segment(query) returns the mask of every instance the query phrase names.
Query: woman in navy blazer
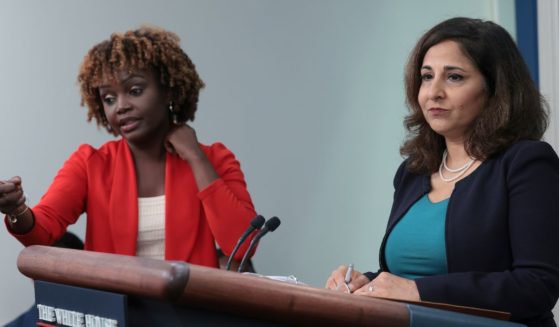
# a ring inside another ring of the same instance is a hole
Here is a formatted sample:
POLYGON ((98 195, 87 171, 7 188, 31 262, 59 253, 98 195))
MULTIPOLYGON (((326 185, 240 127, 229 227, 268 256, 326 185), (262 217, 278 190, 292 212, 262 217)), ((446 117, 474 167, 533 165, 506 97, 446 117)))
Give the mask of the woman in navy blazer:
POLYGON ((547 126, 546 104, 531 80, 528 70, 511 37, 503 28, 491 22, 465 18, 453 18, 436 25, 420 39, 411 54, 406 70, 406 93, 410 113, 405 120, 408 136, 400 151, 407 158, 398 169, 394 179, 395 194, 387 230, 380 249, 380 269, 378 273, 352 273, 348 288, 337 288, 343 284, 347 267, 340 266, 327 281, 327 288, 347 290, 357 295, 440 302, 511 312, 511 320, 534 326, 555 326, 551 312, 559 294, 559 160, 552 147, 540 140, 547 126), (431 262, 440 263, 438 267, 427 267, 431 262), (422 221, 435 222, 432 227, 422 221))

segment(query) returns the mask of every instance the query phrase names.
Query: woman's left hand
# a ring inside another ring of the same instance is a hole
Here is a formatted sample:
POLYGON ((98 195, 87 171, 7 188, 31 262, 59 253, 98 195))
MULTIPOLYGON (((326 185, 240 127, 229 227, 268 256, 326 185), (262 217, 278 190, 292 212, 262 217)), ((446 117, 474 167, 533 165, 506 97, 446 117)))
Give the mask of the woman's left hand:
POLYGON ((197 139, 195 130, 187 124, 173 126, 169 132, 165 143, 165 147, 168 152, 177 154, 181 159, 188 162, 193 172, 195 180, 199 190, 203 190, 219 177, 213 166, 206 155, 201 149, 197 139))
POLYGON ((354 292, 354 294, 368 296, 377 297, 398 299, 412 301, 421 301, 420 296, 415 281, 397 276, 387 272, 382 272, 372 281, 366 284, 354 292))
POLYGON ((205 156, 198 143, 195 130, 187 124, 182 124, 180 125, 174 125, 168 133, 165 145, 166 150, 171 153, 176 154, 184 160, 190 163, 205 156))

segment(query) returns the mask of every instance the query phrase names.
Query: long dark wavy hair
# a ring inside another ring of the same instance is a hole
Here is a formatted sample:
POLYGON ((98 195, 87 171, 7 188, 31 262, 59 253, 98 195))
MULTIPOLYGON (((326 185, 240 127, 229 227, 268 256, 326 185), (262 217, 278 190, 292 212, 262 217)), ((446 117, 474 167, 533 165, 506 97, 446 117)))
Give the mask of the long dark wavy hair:
POLYGON ((432 130, 425 119, 418 101, 418 95, 421 84, 420 70, 426 53, 432 46, 447 40, 457 42, 463 54, 469 58, 482 74, 485 80, 487 96, 486 106, 475 120, 469 131, 465 144, 466 151, 470 156, 479 160, 484 160, 502 151, 515 142, 524 139, 540 140, 548 125, 547 104, 540 94, 530 76, 528 69, 513 40, 506 30, 493 22, 476 19, 457 17, 439 23, 422 36, 411 53, 405 71, 406 101, 410 112, 405 118, 404 122, 408 135, 400 150, 401 155, 408 158, 407 167, 410 171, 417 173, 431 173, 436 171, 441 161, 445 146, 444 138, 432 130))

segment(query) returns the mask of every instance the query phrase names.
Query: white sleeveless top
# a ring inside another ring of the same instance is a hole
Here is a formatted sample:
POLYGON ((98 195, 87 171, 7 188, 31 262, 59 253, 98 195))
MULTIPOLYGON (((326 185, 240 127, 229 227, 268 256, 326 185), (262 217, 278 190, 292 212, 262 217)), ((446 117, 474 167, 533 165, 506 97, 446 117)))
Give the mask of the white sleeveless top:
POLYGON ((165 251, 165 195, 153 197, 142 197, 138 198, 138 234, 136 252, 136 256, 163 260, 165 251))

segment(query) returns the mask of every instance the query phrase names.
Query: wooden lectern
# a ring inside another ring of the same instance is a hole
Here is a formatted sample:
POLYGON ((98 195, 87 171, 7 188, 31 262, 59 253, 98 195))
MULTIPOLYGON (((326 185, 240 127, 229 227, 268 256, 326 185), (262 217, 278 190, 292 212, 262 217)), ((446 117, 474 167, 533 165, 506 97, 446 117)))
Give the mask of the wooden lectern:
POLYGON ((36 305, 39 309, 41 326, 280 326, 302 325, 313 326, 481 326, 521 326, 504 320, 508 315, 499 312, 429 303, 408 303, 344 294, 307 286, 291 284, 260 277, 193 265, 182 262, 157 260, 119 255, 42 246, 30 246, 22 251, 18 258, 18 268, 25 275, 35 280, 36 305))

